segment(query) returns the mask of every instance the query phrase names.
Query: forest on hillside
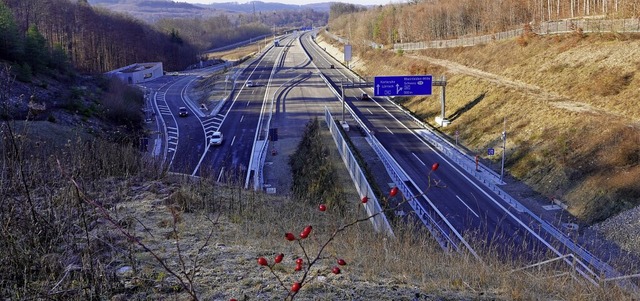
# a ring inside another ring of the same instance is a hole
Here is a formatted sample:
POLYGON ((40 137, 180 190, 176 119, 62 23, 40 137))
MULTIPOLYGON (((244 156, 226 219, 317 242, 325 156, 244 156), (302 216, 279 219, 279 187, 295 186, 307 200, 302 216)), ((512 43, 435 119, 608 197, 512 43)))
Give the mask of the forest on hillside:
POLYGON ((162 61, 167 69, 181 69, 194 62, 197 52, 195 48, 182 40, 177 32, 164 33, 127 16, 96 9, 85 3, 73 3, 67 0, 40 1, 36 0, 1 0, 0 5, 0 30, 7 49, 12 50, 0 52, 0 58, 23 65, 25 60, 53 52, 66 56, 76 69, 84 73, 101 73, 137 62, 148 61, 162 61), (36 52, 28 46, 27 32, 39 37, 43 47, 36 52))
POLYGON ((351 40, 353 44, 366 44, 370 41, 380 44, 388 44, 437 40, 493 33, 522 27, 526 24, 533 24, 549 21, 574 18, 637 18, 640 14, 640 0, 506 0, 498 1, 476 0, 412 0, 407 3, 391 4, 367 10, 360 9, 356 6, 343 5, 332 7, 330 14, 329 30, 351 40))
POLYGON ((309 10, 274 12, 254 14, 225 14, 207 18, 162 19, 151 25, 129 15, 91 6, 87 1, 51 0, 47 1, 35 0, 0 0, 0 59, 12 62, 18 71, 25 74, 36 73, 47 68, 60 69, 55 66, 69 61, 78 71, 85 73, 101 73, 137 62, 162 61, 166 70, 181 70, 198 61, 201 51, 274 33, 274 31, 289 29, 294 26, 326 20, 327 14, 309 10))

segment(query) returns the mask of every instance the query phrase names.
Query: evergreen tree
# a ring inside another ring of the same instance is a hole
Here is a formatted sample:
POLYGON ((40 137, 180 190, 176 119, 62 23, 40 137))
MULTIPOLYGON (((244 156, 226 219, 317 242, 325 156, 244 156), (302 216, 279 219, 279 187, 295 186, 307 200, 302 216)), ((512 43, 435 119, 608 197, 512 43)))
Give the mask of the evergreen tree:
POLYGON ((15 60, 19 58, 22 47, 19 32, 12 13, 10 9, 2 2, 0 2, 0 59, 11 60, 15 60))
POLYGON ((302 200, 314 205, 324 203, 342 213, 346 206, 342 184, 338 182, 337 170, 329 158, 330 152, 323 140, 320 129, 320 123, 316 117, 308 122, 303 135, 296 150, 289 159, 293 178, 292 189, 293 194, 297 199, 302 200))
POLYGON ((62 73, 67 73, 72 70, 67 54, 64 49, 61 45, 58 44, 53 47, 50 57, 49 64, 49 68, 55 69, 62 73))
POLYGON ((46 40, 42 34, 40 33, 35 25, 31 25, 28 30, 25 38, 24 49, 24 61, 28 63, 31 67, 34 74, 44 71, 49 61, 49 53, 47 47, 46 40))

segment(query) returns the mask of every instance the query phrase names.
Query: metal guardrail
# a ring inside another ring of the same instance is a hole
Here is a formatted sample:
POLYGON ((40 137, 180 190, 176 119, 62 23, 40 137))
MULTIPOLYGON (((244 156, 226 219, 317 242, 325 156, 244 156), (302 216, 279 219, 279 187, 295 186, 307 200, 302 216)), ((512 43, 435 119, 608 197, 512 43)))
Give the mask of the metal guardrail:
MULTIPOLYGON (((591 278, 591 281, 595 283, 593 279, 599 279, 603 274, 605 278, 614 277, 620 277, 620 273, 607 264, 596 257, 583 247, 575 243, 566 235, 555 226, 544 220, 501 189, 498 186, 499 181, 495 180, 490 180, 483 176, 487 171, 495 177, 495 173, 482 165, 483 171, 482 173, 475 171, 475 164, 468 164, 472 159, 461 151, 457 146, 433 133, 433 135, 420 135, 424 138, 433 146, 484 184, 513 208, 528 215, 538 222, 545 231, 550 234, 583 260, 577 259, 577 265, 574 262, 564 261, 575 267, 583 267, 578 272, 586 278, 591 278), (593 272, 586 264, 596 269, 598 272, 593 272)), ((392 102, 396 107, 409 117, 422 128, 428 131, 428 126, 396 103, 392 102)))
MULTIPOLYGON (((260 148, 258 152, 258 156, 254 162, 253 160, 253 154, 251 160, 256 168, 254 175, 254 190, 262 190, 264 182, 264 164, 265 162, 269 144, 268 136, 268 132, 273 114, 274 108, 275 96, 280 89, 280 87, 274 94, 270 102, 268 118, 263 120, 261 116, 264 116, 264 106, 262 109, 256 132, 256 141, 262 141, 260 148)), ((274 75, 281 66, 281 61, 283 61, 286 54, 283 50, 281 52, 273 66, 270 78, 274 75)), ((288 43, 288 46, 292 44, 293 40, 288 43)))
POLYGON ((384 232, 389 236, 394 237, 392 229, 382 209, 378 200, 365 175, 341 133, 328 108, 325 107, 325 120, 328 126, 338 150, 346 166, 359 194, 369 198, 369 202, 363 205, 368 215, 373 216, 370 220, 376 232, 384 232))
MULTIPOLYGON (((366 126, 357 116, 350 106, 344 106, 350 115, 367 134, 367 141, 377 153, 389 175, 408 202, 418 217, 440 245, 443 250, 448 251, 452 250, 459 251, 458 244, 448 233, 452 232, 457 233, 456 229, 450 228, 448 232, 438 223, 431 212, 425 209, 405 183, 410 179, 399 165, 374 136, 370 135, 370 132, 366 126)), ((341 95, 326 77, 322 74, 320 74, 321 77, 336 96, 342 101, 341 95)), ((427 200, 432 209, 438 213, 436 216, 443 217, 428 199, 427 200)), ((477 254, 464 242, 463 243, 468 247, 470 252, 478 258, 477 254)), ((460 236, 455 238, 461 238, 460 236)))
MULTIPOLYGON (((480 258, 462 237, 449 223, 440 212, 426 196, 423 196, 431 208, 433 212, 436 212, 436 216, 441 218, 448 227, 450 231, 446 231, 436 220, 431 211, 426 210, 413 194, 409 188, 405 183, 410 179, 399 165, 374 136, 370 134, 369 130, 366 126, 357 116, 350 106, 345 106, 346 109, 359 126, 364 129, 367 135, 367 142, 370 144, 381 160, 387 172, 406 199, 418 217, 440 245, 443 250, 447 251, 454 250, 459 252, 458 244, 455 239, 459 239, 478 260, 480 258), (452 232, 456 234, 455 238, 448 235, 452 232)), ((321 72, 320 75, 332 92, 337 96, 340 101, 344 101, 340 93, 337 92, 338 87, 328 79, 321 72)), ((347 81, 355 86, 355 81, 347 81)), ((366 82, 362 78, 358 77, 362 82, 366 82)))
MULTIPOLYGON (((350 174, 359 194, 367 196, 371 200, 364 205, 366 212, 371 216, 382 211, 379 202, 355 157, 349 148, 341 134, 328 109, 325 106, 325 119, 333 137, 339 152, 350 174)), ((385 214, 379 214, 371 219, 375 231, 379 232, 383 231, 390 236, 394 236, 391 226, 389 224, 385 214)), ((322 73, 318 73, 333 94, 338 96, 338 93, 333 86, 322 73)), ((309 61, 314 64, 308 50, 302 47, 309 61)), ((362 122, 353 114, 351 114, 362 128, 366 128, 362 122)), ((299 36, 298 40, 301 46, 301 36, 299 36)), ((338 99, 342 99, 339 95, 338 99)), ((350 112, 352 112, 349 107, 350 112)))
POLYGON ((269 143, 269 133, 270 125, 274 110, 274 106, 275 100, 277 95, 281 94, 283 87, 293 84, 293 83, 302 81, 305 77, 309 77, 312 73, 306 73, 308 74, 303 74, 289 80, 278 88, 274 94, 270 103, 269 116, 266 120, 266 124, 260 126, 258 130, 258 140, 263 142, 259 151, 259 155, 257 159, 258 164, 257 171, 255 175, 256 177, 254 180, 254 190, 262 190, 264 186, 264 165, 268 151, 269 143))
MULTIPOLYGON (((409 187, 405 184, 409 178, 396 161, 380 143, 374 136, 368 136, 370 144, 381 160, 387 172, 404 196, 415 213, 439 244, 443 250, 448 251, 452 250, 459 252, 458 244, 453 237, 448 234, 449 232, 444 229, 432 214, 423 207, 421 203, 417 200, 418 196, 414 195, 409 187)), ((437 211, 434 207, 433 209, 437 211)), ((454 229, 449 229, 454 231, 454 229)))
POLYGON ((210 49, 203 52, 205 53, 216 52, 223 51, 236 48, 239 47, 250 44, 267 37, 272 35, 270 34, 260 36, 251 38, 247 40, 238 42, 221 47, 210 49))

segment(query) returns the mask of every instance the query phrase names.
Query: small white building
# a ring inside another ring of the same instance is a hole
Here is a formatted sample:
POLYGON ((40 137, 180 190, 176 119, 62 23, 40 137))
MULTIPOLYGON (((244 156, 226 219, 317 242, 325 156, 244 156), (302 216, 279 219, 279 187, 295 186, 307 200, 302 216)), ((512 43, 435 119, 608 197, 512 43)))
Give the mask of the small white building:
POLYGON ((107 76, 116 76, 124 82, 128 84, 136 84, 147 81, 155 79, 160 77, 164 75, 163 69, 162 62, 154 62, 150 63, 137 63, 124 67, 111 71, 106 73, 107 76))

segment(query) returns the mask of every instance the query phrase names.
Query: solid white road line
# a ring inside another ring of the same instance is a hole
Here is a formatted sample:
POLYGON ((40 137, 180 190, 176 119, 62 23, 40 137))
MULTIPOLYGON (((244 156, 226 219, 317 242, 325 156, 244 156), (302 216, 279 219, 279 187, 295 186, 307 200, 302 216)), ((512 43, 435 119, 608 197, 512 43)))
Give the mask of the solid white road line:
POLYGON ((421 160, 420 159, 416 154, 412 152, 412 154, 422 165, 426 166, 426 164, 421 160))
POLYGON ((470 211, 478 218, 479 218, 479 215, 466 204, 457 194, 456 196, 460 201, 461 202, 466 206, 469 210, 470 211))
POLYGON ((218 177, 217 178, 216 182, 220 182, 221 179, 223 175, 224 171, 224 167, 222 167, 218 177))

